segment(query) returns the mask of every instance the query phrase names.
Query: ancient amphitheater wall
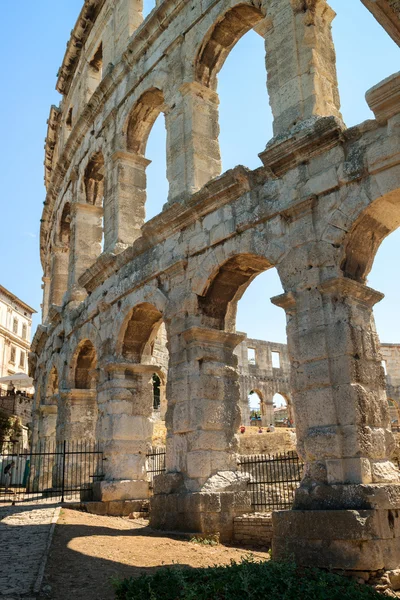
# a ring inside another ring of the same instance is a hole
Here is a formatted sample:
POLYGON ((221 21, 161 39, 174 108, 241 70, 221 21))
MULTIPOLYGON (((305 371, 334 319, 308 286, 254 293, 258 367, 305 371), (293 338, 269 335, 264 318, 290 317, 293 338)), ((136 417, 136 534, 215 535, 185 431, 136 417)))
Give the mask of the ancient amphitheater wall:
MULTIPOLYGON (((251 510, 246 480, 237 470, 237 428, 240 423, 240 391, 236 348, 244 339, 235 328, 236 304, 257 274, 276 267, 285 293, 272 301, 286 312, 291 375, 290 391, 296 422, 299 452, 306 463, 305 477, 296 493, 295 510, 276 515, 274 553, 281 556, 289 546, 295 556, 306 545, 315 564, 365 571, 389 568, 399 551, 396 539, 381 539, 379 559, 364 529, 352 529, 367 549, 362 556, 354 544, 350 559, 316 552, 303 512, 320 521, 329 513, 332 533, 356 510, 368 508, 377 523, 400 505, 400 475, 391 460, 393 444, 379 341, 372 320, 373 306, 383 295, 364 285, 380 242, 400 224, 399 74, 392 76, 368 92, 367 100, 376 118, 347 130, 341 118, 331 26, 334 15, 325 0, 305 1, 163 0, 141 25, 140 2, 87 0, 68 47, 56 88, 65 96, 59 109, 51 109, 45 161, 47 194, 41 226, 41 251, 44 274, 43 321, 32 344, 31 369, 42 391, 55 360, 59 381, 56 438, 87 436, 100 442, 107 457, 105 479, 98 488, 99 500, 141 499, 149 496, 144 459, 152 437, 152 375, 160 365, 153 349, 162 323, 170 357, 166 392, 167 472, 157 480, 151 515, 153 527, 207 532, 218 531, 228 540, 232 534, 233 516, 251 510), (234 43, 253 27, 266 39, 268 88, 274 119, 274 137, 260 153, 262 167, 252 171, 240 166, 220 175, 217 74, 234 43), (170 187, 163 211, 145 224, 146 139, 159 113, 165 114, 167 133, 167 171, 170 187)), ((37 415, 45 416, 36 397, 37 415)))

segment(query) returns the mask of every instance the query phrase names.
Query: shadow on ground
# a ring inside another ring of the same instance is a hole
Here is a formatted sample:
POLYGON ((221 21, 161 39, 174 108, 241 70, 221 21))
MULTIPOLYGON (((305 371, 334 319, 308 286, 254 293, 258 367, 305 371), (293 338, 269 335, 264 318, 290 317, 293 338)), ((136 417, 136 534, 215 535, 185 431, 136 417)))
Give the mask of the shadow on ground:
MULTIPOLYGON (((219 564, 228 564, 233 559, 238 561, 250 551, 222 546, 207 546, 191 543, 185 538, 154 531, 147 527, 121 518, 99 517, 64 509, 56 527, 39 600, 114 600, 112 578, 126 578, 153 573, 162 566, 204 567, 219 564)), ((264 559, 269 558, 266 552, 255 552, 258 557, 264 559)))

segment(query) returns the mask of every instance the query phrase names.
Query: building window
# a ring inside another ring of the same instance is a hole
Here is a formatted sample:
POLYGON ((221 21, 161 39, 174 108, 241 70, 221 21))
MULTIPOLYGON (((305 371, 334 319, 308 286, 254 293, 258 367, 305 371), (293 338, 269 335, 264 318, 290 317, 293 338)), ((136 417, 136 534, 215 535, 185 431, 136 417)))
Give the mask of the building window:
POLYGON ((13 346, 11 346, 10 355, 10 363, 15 364, 16 360, 16 348, 13 346))
POLYGON ((254 348, 248 348, 248 363, 251 365, 255 365, 256 363, 256 352, 254 348))
POLYGON ((25 366, 25 352, 21 350, 20 355, 20 359, 19 366, 22 368, 26 367, 25 366))
POLYGON ((272 366, 277 369, 281 368, 281 364, 280 353, 275 351, 273 351, 271 352, 272 356, 272 366))
POLYGON ((22 337, 23 339, 27 339, 27 326, 28 325, 24 324, 22 326, 22 337))
POLYGON ((14 318, 13 321, 13 332, 14 334, 18 334, 18 319, 14 318))

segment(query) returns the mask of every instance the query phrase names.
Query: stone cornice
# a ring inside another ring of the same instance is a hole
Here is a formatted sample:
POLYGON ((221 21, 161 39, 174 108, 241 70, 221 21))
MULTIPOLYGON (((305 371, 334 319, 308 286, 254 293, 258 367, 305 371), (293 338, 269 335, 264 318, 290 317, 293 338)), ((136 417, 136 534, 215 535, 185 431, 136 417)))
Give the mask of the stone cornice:
POLYGON ((195 221, 213 210, 238 198, 251 189, 252 172, 240 166, 211 181, 198 192, 191 197, 184 205, 174 204, 145 224, 142 229, 142 236, 135 241, 129 248, 117 255, 109 254, 102 254, 97 260, 79 279, 79 284, 89 292, 91 292, 115 272, 137 257, 179 231, 189 226, 195 221))
POLYGON ((316 117, 301 123, 285 135, 274 138, 267 146, 264 152, 260 153, 259 155, 264 165, 277 177, 282 177, 285 173, 313 157, 327 151, 335 146, 343 140, 344 125, 335 117, 316 117))
POLYGON ((319 291, 323 294, 335 294, 347 298, 351 301, 355 301, 360 304, 362 304, 371 308, 385 297, 383 294, 363 284, 344 277, 342 278, 336 278, 328 280, 318 286, 319 291))
POLYGON ((221 330, 195 326, 184 331, 183 336, 187 345, 194 345, 196 346, 204 344, 218 347, 220 346, 229 348, 233 350, 235 348, 246 338, 244 334, 231 333, 221 330))
POLYGON ((387 78, 369 90, 366 94, 366 99, 370 108, 374 113, 379 124, 384 124, 392 117, 400 113, 400 72, 399 72, 387 78))
POLYGON ((71 37, 67 45, 67 50, 62 65, 59 70, 58 74, 58 78, 56 86, 57 91, 64 95, 68 93, 70 87, 77 67, 82 50, 104 5, 106 0, 86 0, 72 32, 71 37))
POLYGON ((45 175, 44 175, 46 190, 49 185, 52 175, 54 156, 54 152, 57 141, 58 131, 61 116, 61 112, 59 108, 53 105, 52 104, 50 111, 50 115, 47 122, 48 126, 46 139, 45 142, 45 159, 44 163, 45 169, 45 175))

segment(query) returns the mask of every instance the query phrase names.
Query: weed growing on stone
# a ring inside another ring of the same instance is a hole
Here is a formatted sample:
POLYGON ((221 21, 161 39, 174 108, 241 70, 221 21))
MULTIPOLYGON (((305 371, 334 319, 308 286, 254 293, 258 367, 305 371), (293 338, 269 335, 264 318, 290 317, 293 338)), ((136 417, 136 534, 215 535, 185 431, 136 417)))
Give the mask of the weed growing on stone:
POLYGON ((217 566, 204 569, 174 568, 163 568, 150 577, 146 575, 118 582, 114 582, 117 600, 235 600, 268 598, 268 600, 378 600, 382 597, 371 588, 365 585, 360 585, 349 579, 316 569, 298 567, 291 563, 280 563, 272 561, 255 562, 250 556, 239 563, 233 562, 228 566, 217 566))

